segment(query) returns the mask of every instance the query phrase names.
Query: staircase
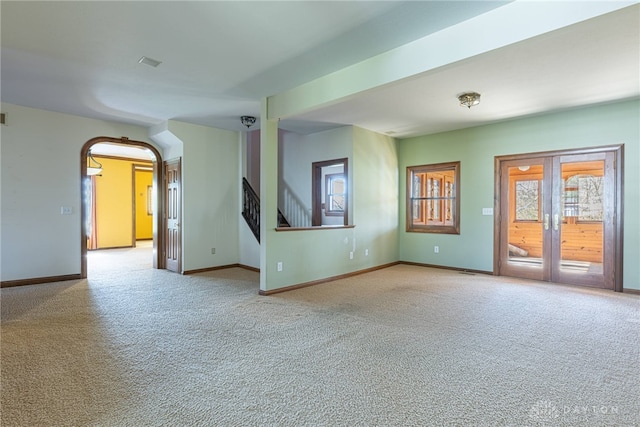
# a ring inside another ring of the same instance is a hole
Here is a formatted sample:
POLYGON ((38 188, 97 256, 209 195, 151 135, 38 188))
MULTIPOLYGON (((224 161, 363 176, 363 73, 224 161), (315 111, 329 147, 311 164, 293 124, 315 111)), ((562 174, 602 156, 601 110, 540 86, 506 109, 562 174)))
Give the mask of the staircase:
MULTIPOLYGON (((242 182, 243 186, 243 204, 242 215, 251 230, 258 241, 260 243, 260 201, 258 196, 249 183, 244 177, 242 182)), ((280 210, 278 208, 278 227, 290 227, 290 225, 280 210)))

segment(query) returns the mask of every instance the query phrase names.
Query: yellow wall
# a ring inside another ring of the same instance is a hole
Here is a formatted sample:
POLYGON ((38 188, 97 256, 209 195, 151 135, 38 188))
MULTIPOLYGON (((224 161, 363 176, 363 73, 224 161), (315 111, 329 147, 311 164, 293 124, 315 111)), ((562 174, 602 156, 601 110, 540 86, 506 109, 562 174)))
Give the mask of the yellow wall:
POLYGON ((148 194, 148 187, 152 185, 153 179, 152 181, 153 175, 152 171, 137 170, 135 173, 135 178, 136 194, 135 198, 136 204, 136 240, 151 239, 153 238, 152 222, 153 216, 147 212, 148 194))
MULTIPOLYGON (((133 164, 140 164, 140 161, 135 161, 107 158, 94 156, 103 166, 101 176, 97 176, 95 193, 97 207, 96 214, 97 248, 129 247, 134 245, 133 236, 133 164)), ((146 218, 146 185, 144 185, 144 198, 141 204, 146 218)), ((149 172, 141 175, 149 175, 149 183, 153 174, 149 172)), ((151 238, 152 234, 147 231, 146 238, 151 238)), ((151 228, 151 219, 149 219, 149 228, 151 228)))

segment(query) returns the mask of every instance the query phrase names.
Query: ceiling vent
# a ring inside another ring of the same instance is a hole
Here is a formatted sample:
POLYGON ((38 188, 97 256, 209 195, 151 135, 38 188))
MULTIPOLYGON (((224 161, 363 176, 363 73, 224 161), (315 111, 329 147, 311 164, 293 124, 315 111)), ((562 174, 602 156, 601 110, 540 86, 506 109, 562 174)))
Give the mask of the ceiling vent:
POLYGON ((138 62, 141 64, 144 64, 155 68, 156 67, 161 64, 161 61, 156 60, 145 56, 142 56, 139 60, 138 62))

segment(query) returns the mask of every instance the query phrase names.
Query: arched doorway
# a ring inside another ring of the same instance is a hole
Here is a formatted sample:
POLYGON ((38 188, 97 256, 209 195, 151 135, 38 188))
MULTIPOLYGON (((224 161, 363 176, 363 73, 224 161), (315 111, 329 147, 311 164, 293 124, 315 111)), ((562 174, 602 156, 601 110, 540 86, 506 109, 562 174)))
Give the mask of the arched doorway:
POLYGON ((90 213, 87 204, 84 199, 88 189, 87 158, 90 148, 96 144, 103 143, 119 144, 136 147, 149 150, 155 158, 152 163, 153 172, 153 187, 156 188, 156 195, 153 208, 154 215, 153 220, 154 224, 153 239, 153 267, 160 269, 165 268, 163 255, 164 241, 163 213, 164 209, 164 187, 163 170, 162 166, 163 162, 160 152, 153 146, 148 143, 141 141, 130 140, 126 137, 116 138, 102 136, 91 139, 84 144, 81 150, 81 157, 80 161, 81 169, 81 195, 83 199, 81 205, 81 278, 87 278, 87 242, 88 230, 87 226, 90 213))

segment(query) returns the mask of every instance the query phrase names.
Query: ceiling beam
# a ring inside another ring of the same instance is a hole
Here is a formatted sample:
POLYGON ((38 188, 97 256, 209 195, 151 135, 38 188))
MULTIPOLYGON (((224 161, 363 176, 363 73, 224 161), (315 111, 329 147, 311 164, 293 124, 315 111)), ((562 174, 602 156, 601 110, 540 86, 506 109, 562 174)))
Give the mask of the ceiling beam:
POLYGON ((560 2, 518 0, 458 24, 327 75, 284 92, 267 98, 268 119, 290 118, 296 115, 334 104, 375 88, 386 85, 512 44, 638 3, 638 1, 564 1, 560 2))

